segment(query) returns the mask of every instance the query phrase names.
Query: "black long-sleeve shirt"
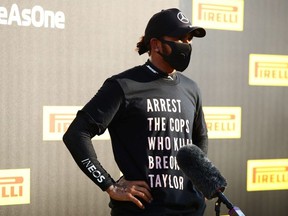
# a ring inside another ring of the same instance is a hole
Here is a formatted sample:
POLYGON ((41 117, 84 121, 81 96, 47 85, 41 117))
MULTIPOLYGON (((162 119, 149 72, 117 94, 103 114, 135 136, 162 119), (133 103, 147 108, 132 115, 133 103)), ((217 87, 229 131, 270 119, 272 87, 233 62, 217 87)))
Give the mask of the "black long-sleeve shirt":
MULTIPOLYGON (((169 212, 192 212, 204 203, 203 195, 196 190, 190 181, 177 166, 176 155, 180 147, 194 143, 207 153, 208 144, 207 131, 203 113, 200 92, 196 83, 179 72, 169 77, 164 75, 148 61, 146 64, 133 68, 107 79, 97 93, 78 113, 76 117, 63 137, 64 142, 79 166, 103 191, 115 182, 98 161, 91 140, 93 136, 102 134, 107 128, 109 131, 114 155, 117 165, 127 180, 143 180, 147 182, 151 189, 153 200, 152 204, 146 204, 146 211, 159 208, 169 212)), ((143 211, 132 203, 111 200, 111 207, 133 212, 143 211)))

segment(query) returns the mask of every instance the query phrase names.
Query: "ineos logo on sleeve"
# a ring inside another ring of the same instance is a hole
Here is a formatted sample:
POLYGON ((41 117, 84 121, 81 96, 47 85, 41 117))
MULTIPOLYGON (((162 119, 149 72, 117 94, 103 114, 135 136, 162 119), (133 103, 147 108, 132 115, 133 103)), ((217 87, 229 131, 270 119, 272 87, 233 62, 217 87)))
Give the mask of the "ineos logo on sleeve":
POLYGON ((188 18, 181 12, 180 11, 177 15, 177 17, 179 20, 180 21, 183 23, 189 23, 190 22, 188 18))

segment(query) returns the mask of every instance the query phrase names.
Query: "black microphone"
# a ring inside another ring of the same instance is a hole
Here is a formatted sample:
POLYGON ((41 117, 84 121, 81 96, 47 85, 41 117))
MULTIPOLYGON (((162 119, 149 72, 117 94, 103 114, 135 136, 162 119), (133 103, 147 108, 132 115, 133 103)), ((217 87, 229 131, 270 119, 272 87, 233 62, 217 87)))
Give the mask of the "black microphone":
POLYGON ((180 168, 184 173, 192 182, 196 186, 198 190, 200 190, 207 199, 211 199, 217 197, 217 192, 223 192, 227 184, 226 179, 221 175, 219 171, 206 156, 204 152, 197 146, 192 144, 193 145, 187 145, 180 148, 176 156, 177 162, 180 168))
POLYGON ((220 172, 212 163, 206 156, 204 152, 196 145, 192 144, 193 145, 187 145, 180 148, 176 156, 176 159, 179 167, 183 172, 191 181, 196 188, 203 193, 203 195, 208 199, 217 198, 223 203, 224 203, 229 210, 229 215, 238 216, 244 216, 240 209, 232 204, 225 196, 222 192, 224 191, 226 186, 227 186, 227 182, 225 178, 220 174, 220 172))

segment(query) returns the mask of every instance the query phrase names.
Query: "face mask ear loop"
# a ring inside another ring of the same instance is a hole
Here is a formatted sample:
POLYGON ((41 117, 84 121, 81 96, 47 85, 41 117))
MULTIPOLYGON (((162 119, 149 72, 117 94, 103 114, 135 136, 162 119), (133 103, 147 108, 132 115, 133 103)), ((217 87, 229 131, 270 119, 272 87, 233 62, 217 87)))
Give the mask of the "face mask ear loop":
MULTIPOLYGON (((164 58, 168 55, 166 55, 162 53, 161 53, 159 49, 157 49, 156 52, 157 53, 163 58, 164 58)), ((161 43, 166 44, 168 44, 165 42, 167 41, 161 38, 157 38, 161 43)))
MULTIPOLYGON (((172 41, 168 41, 162 38, 157 38, 161 43, 166 44, 172 49, 170 42, 171 43, 176 43, 172 41)), ((161 53, 158 49, 157 53, 164 58, 167 57, 169 56, 163 53, 161 53)))

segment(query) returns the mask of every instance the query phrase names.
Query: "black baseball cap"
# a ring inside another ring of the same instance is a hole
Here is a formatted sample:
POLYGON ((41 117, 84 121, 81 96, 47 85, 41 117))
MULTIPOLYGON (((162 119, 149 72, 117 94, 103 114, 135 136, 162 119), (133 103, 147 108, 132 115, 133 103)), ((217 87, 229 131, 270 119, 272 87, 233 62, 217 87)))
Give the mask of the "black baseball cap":
POLYGON ((144 41, 146 49, 142 50, 141 51, 140 55, 148 51, 148 47, 149 43, 152 38, 160 38, 164 36, 168 36, 175 37, 183 35, 190 33, 195 37, 200 37, 198 38, 204 37, 206 34, 205 28, 194 26, 193 27, 189 20, 179 9, 175 8, 169 8, 171 9, 162 10, 152 16, 147 25, 145 30, 144 41))

